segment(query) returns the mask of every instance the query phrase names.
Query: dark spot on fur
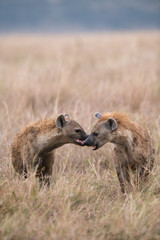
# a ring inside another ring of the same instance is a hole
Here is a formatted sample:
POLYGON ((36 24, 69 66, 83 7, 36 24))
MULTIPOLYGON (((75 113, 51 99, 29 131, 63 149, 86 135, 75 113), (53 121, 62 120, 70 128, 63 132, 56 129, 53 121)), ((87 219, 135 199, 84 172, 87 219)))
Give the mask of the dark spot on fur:
POLYGON ((125 150, 127 154, 128 152, 128 147, 126 145, 125 150))
POLYGON ((137 143, 137 138, 135 136, 133 139, 134 144, 135 143, 137 143))
POLYGON ((35 128, 34 127, 30 127, 30 133, 33 134, 35 133, 35 128))

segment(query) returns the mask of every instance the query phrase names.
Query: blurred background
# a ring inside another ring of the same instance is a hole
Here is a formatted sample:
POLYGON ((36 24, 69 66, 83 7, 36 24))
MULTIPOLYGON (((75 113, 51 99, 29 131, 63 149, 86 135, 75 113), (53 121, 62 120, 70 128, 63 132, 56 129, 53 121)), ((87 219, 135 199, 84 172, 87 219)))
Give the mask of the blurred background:
MULTIPOLYGON (((55 114, 61 112, 72 112, 72 117, 79 117, 83 119, 88 110, 88 119, 92 119, 92 116, 95 111, 109 111, 118 110, 138 114, 138 110, 148 115, 148 111, 153 111, 155 115, 160 108, 159 103, 160 83, 159 76, 160 56, 159 58, 160 41, 159 33, 160 25, 160 1, 158 0, 81 0, 0 0, 0 94, 2 117, 7 108, 8 110, 11 124, 19 118, 19 124, 13 125, 19 127, 20 121, 23 126, 32 119, 34 120, 47 115, 55 114), (86 109, 85 113, 79 114, 84 108, 86 109), (21 114, 24 110, 26 115, 21 114), (13 107, 18 105, 15 110, 13 107)), ((12 131, 17 132, 16 127, 12 131)), ((90 124, 86 123, 87 128, 90 124)))
POLYGON ((160 29, 160 0, 86 0, 77 1, 75 0, 0 0, 0 32, 64 32, 95 31, 118 30, 153 29, 160 29))

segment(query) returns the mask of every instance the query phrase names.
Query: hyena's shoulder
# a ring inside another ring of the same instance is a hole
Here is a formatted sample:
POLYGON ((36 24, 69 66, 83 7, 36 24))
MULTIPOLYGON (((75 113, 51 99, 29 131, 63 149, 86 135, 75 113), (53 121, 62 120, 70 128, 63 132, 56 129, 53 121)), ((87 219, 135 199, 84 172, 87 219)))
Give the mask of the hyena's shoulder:
POLYGON ((33 122, 31 123, 26 126, 17 134, 16 135, 13 140, 12 146, 16 145, 16 143, 22 145, 28 138, 28 137, 32 136, 36 136, 38 134, 39 130, 39 122, 33 122))
POLYGON ((51 118, 53 119, 46 119, 33 122, 30 123, 25 127, 14 137, 11 147, 12 151, 12 156, 13 154, 13 150, 15 154, 16 150, 18 152, 22 151, 25 149, 29 148, 33 148, 35 140, 36 142, 39 136, 41 136, 46 135, 44 134, 51 131, 56 127, 55 123, 55 119, 51 118))
POLYGON ((46 119, 33 122, 30 123, 21 130, 15 137, 13 143, 19 140, 23 143, 23 140, 27 139, 32 137, 35 138, 40 134, 44 134, 48 131, 50 131, 56 128, 55 119, 53 118, 51 119, 46 119))

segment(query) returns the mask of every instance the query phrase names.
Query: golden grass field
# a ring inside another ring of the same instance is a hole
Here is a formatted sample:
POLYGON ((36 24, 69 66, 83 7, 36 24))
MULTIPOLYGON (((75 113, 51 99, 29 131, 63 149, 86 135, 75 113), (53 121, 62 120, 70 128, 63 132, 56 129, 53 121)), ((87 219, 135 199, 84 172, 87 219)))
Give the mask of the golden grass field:
POLYGON ((0 169, 0 240, 40 240, 44 239, 55 240, 100 240, 109 239, 128 240, 132 239, 155 240, 160 240, 160 32, 139 32, 120 33, 101 34, 34 36, 5 35, 0 37, 0 169), (156 152, 154 168, 149 177, 148 182, 140 189, 129 193, 125 196, 122 195, 112 159, 111 144, 107 144, 97 151, 93 151, 89 148, 72 145, 67 145, 57 149, 51 185, 48 189, 45 185, 41 189, 33 173, 26 181, 18 177, 11 164, 10 147, 14 136, 24 126, 31 121, 54 116, 58 113, 69 113, 72 118, 80 123, 88 134, 96 121, 94 113, 98 111, 102 113, 109 111, 119 111, 128 113, 131 119, 147 129, 151 134, 156 152))

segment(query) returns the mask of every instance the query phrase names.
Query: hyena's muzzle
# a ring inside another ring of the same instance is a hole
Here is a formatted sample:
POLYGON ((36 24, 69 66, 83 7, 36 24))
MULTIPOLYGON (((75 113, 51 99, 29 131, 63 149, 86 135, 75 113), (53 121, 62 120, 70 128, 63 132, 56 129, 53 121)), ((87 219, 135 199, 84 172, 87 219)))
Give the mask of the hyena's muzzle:
POLYGON ((90 136, 84 132, 81 132, 80 136, 79 136, 76 138, 74 138, 74 143, 81 146, 85 146, 84 141, 85 143, 85 140, 90 136))
POLYGON ((93 136, 94 135, 89 135, 85 141, 84 140, 84 145, 89 146, 87 147, 92 147, 93 150, 97 150, 99 146, 98 147, 98 142, 97 144, 93 136))

